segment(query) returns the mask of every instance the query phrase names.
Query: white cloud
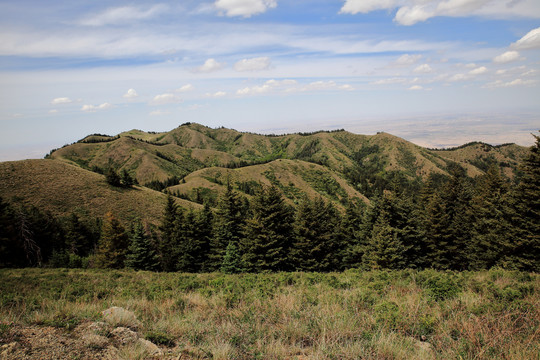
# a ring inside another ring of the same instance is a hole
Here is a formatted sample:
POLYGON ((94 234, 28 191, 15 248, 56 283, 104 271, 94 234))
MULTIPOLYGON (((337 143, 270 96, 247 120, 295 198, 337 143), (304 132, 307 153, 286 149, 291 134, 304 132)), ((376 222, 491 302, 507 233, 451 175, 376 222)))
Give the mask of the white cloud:
POLYGON ((537 82, 533 80, 523 80, 520 78, 511 81, 507 82, 506 82, 499 80, 487 84, 483 87, 490 88, 503 88, 507 87, 526 86, 533 85, 537 82))
POLYGON ((81 20, 79 24, 87 26, 96 26, 115 25, 148 19, 166 11, 167 10, 167 6, 163 4, 157 4, 147 9, 133 6, 129 6, 110 8, 99 14, 87 17, 81 20))
POLYGON ((398 77, 395 77, 391 78, 387 78, 374 81, 369 84, 376 85, 383 85, 394 84, 405 83, 407 80, 404 78, 398 77))
POLYGON ((356 89, 351 85, 349 84, 343 84, 345 85, 341 85, 340 84, 339 89, 348 91, 352 91, 356 89))
POLYGON ((225 11, 226 15, 230 17, 237 16, 248 17, 266 12, 269 9, 274 8, 278 5, 276 0, 216 0, 215 5, 218 9, 225 11))
POLYGON ((411 55, 407 54, 404 54, 399 57, 393 64, 399 66, 405 66, 414 64, 419 61, 422 57, 422 55, 418 54, 411 55))
POLYGON ((408 90, 413 91, 423 90, 423 87, 419 85, 414 85, 410 87, 409 86, 408 90))
POLYGON ((411 7, 407 6, 403 6, 398 10, 394 19, 397 22, 402 25, 413 25, 419 22, 422 22, 436 15, 433 10, 429 9, 427 5, 416 5, 411 7))
POLYGON ((102 103, 104 104, 96 105, 83 105, 81 109, 81 111, 88 112, 95 112, 99 110, 104 110, 109 109, 113 107, 113 105, 109 103, 102 103))
POLYGON ((512 45, 513 48, 518 49, 539 49, 540 47, 540 27, 534 29, 530 31, 524 36, 520 39, 514 43, 512 45))
POLYGON ((64 104, 68 104, 73 102, 74 101, 67 97, 59 97, 61 98, 56 98, 51 101, 51 104, 54 105, 64 104))
POLYGON ((265 70, 269 68, 271 64, 269 57, 256 57, 258 58, 245 59, 239 60, 234 66, 235 71, 252 71, 265 70))
POLYGON ((217 71, 223 68, 225 64, 217 62, 214 58, 209 58, 211 59, 207 59, 203 65, 193 69, 194 72, 207 73, 217 71))
POLYGON ((344 13, 353 14, 361 13, 365 14, 375 10, 390 9, 396 7, 399 2, 395 0, 347 0, 343 6, 340 11, 340 13, 344 13))
POLYGON ((267 81, 262 85, 250 87, 247 87, 240 89, 235 93, 238 95, 248 95, 259 94, 268 92, 272 90, 281 90, 290 91, 299 83, 295 80, 290 79, 278 80, 272 79, 267 81))
POLYGON ((537 0, 519 0, 515 1, 503 0, 346 0, 340 12, 349 14, 366 13, 377 10, 391 10, 398 9, 395 16, 394 21, 402 25, 413 25, 419 22, 425 21, 433 17, 440 16, 458 17, 479 16, 490 18, 510 18, 518 16, 532 18, 540 18, 540 7, 537 0))
POLYGON ((58 113, 58 110, 56 109, 52 109, 47 113, 51 114, 55 114, 58 113))
POLYGON ((176 92, 188 92, 193 90, 194 88, 195 87, 191 84, 187 84, 177 89, 176 88, 176 92))
POLYGON ((138 97, 138 95, 135 89, 131 88, 123 95, 124 98, 129 99, 133 99, 138 97))
POLYGON ((214 93, 207 93, 206 96, 208 97, 219 98, 223 97, 227 95, 227 93, 223 91, 218 91, 214 93))
POLYGON ((159 116, 166 115, 170 114, 170 112, 159 110, 155 110, 149 113, 150 116, 159 116))
POLYGON ((182 99, 177 95, 170 93, 163 93, 165 94, 160 94, 155 96, 150 103, 152 105, 156 105, 173 104, 182 102, 182 99))
POLYGON ((417 73, 429 73, 433 72, 433 69, 428 65, 430 64, 422 64, 414 69, 414 72, 417 73))
POLYGON ((464 74, 460 73, 452 76, 448 79, 448 81, 453 82, 464 81, 469 79, 470 77, 471 76, 464 74))
POLYGON ((480 75, 485 73, 489 70, 485 67, 483 66, 474 69, 470 71, 469 72, 470 75, 480 75))
POLYGON ((507 51, 493 58, 493 62, 502 64, 512 62, 518 60, 520 56, 519 52, 515 51, 507 51))

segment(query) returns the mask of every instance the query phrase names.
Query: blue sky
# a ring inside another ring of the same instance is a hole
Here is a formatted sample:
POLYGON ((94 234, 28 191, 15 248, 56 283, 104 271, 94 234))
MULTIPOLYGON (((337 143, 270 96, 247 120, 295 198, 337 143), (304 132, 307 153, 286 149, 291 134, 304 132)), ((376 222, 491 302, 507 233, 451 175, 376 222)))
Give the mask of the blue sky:
POLYGON ((134 128, 150 131, 168 131, 185 122, 198 122, 211 127, 223 126, 245 131, 276 133, 342 128, 364 134, 386 131, 425 146, 452 146, 476 139, 492 143, 514 142, 529 146, 540 125, 540 0, 308 0, 108 1, 22 1, 0 1, 0 161, 42 156, 51 149, 77 140, 91 133, 115 134, 134 128))

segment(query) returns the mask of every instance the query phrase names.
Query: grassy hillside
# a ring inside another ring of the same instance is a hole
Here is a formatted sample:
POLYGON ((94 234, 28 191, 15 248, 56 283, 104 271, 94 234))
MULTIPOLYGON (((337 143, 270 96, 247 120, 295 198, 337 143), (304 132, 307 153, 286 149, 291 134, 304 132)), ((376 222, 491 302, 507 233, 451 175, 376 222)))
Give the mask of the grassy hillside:
MULTIPOLYGON (((0 197, 8 201, 19 204, 35 206, 42 210, 48 211, 57 216, 66 216, 73 212, 84 217, 102 217, 106 212, 111 211, 120 218, 127 221, 139 218, 156 224, 160 221, 163 211, 166 195, 162 193, 143 187, 137 186, 129 189, 112 187, 105 180, 104 176, 61 161, 53 160, 26 160, 22 161, 0 163, 0 197)), ((178 199, 178 203, 184 206, 200 207, 199 205, 178 199)))
POLYGON ((279 188, 290 204, 298 204, 305 195, 311 198, 321 196, 334 203, 338 206, 348 198, 357 198, 368 201, 365 197, 349 185, 347 181, 334 172, 323 166, 298 160, 289 160, 279 159, 269 163, 244 167, 235 169, 229 169, 217 167, 211 167, 196 171, 185 177, 186 182, 166 189, 172 193, 180 195, 193 201, 199 201, 216 199, 221 193, 225 192, 228 183, 249 197, 263 185, 269 186, 274 185, 279 188))
POLYGON ((278 186, 289 204, 297 204, 303 196, 315 197, 321 196, 341 207, 347 198, 357 197, 365 201, 382 190, 396 178, 396 174, 412 182, 423 180, 431 173, 447 175, 450 164, 457 163, 466 169, 469 176, 479 176, 492 164, 500 166, 506 176, 512 178, 527 149, 516 145, 493 146, 481 143, 470 143, 454 149, 442 150, 426 149, 387 133, 379 133, 372 136, 358 135, 342 130, 328 132, 302 133, 277 136, 246 133, 224 128, 213 129, 197 124, 184 124, 168 132, 156 133, 132 130, 114 136, 92 134, 77 142, 51 152, 46 161, 25 161, 0 164, 2 170, 0 188, 0 195, 14 202, 21 201, 60 215, 73 211, 92 216, 102 216, 107 210, 114 210, 121 218, 128 220, 138 217, 148 218, 155 223, 160 216, 164 195, 147 189, 163 190, 188 201, 177 199, 184 207, 197 206, 205 201, 214 204, 228 182, 249 198, 262 184, 278 186), (142 185, 134 190, 110 188, 99 173, 104 173, 110 168, 127 172, 142 185))
POLYGON ((162 181, 172 177, 182 177, 197 170, 209 167, 236 167, 264 163, 278 159, 293 159, 318 163, 340 174, 353 167, 376 159, 381 171, 401 171, 411 178, 424 178, 432 172, 446 174, 448 162, 455 162, 465 167, 470 176, 476 176, 486 171, 486 164, 495 163, 502 167, 508 176, 512 176, 518 162, 527 149, 516 145, 497 146, 475 143, 444 151, 426 149, 386 133, 369 136, 352 134, 346 131, 319 132, 308 134, 295 134, 279 136, 271 136, 240 132, 226 128, 213 129, 197 124, 185 124, 168 132, 162 133, 148 133, 138 130, 127 131, 115 137, 90 136, 76 143, 53 152, 50 157, 71 162, 89 169, 113 167, 127 170, 135 176, 141 184, 157 180, 162 181))
POLYGON ((349 271, 342 273, 290 273, 234 275, 136 272, 121 270, 28 269, 0 269, 0 344, 8 359, 97 359, 141 359, 154 358, 138 342, 122 341, 116 326, 132 328, 138 335, 159 345, 163 353, 160 359, 344 359, 419 359, 537 359, 540 350, 539 275, 498 270, 480 272, 394 271, 349 271), (113 306, 119 306, 133 312, 135 317, 124 316, 103 321, 102 311, 113 306))

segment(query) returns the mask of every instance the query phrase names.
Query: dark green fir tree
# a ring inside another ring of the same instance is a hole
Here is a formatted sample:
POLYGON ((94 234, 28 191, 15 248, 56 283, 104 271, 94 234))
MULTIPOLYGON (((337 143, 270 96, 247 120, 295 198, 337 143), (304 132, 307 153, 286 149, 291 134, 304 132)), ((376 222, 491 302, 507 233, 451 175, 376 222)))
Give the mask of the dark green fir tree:
POLYGON ((247 271, 255 272, 272 271, 283 271, 288 269, 288 257, 291 240, 293 236, 293 213, 291 208, 285 204, 280 191, 274 186, 261 188, 253 200, 251 208, 253 217, 246 222, 245 236, 242 238, 241 243, 243 263, 247 271))
POLYGON ((123 227, 117 218, 110 212, 108 212, 105 217, 101 234, 96 251, 94 259, 94 266, 100 268, 112 268, 116 269, 123 268, 129 244, 129 239, 123 227))
POLYGON ((241 255, 235 242, 231 241, 226 248, 226 249, 220 269, 220 271, 226 274, 234 274, 242 272, 243 270, 241 255))
POLYGON ((521 165, 521 170, 523 174, 518 185, 512 195, 512 203, 513 213, 511 219, 513 227, 513 242, 511 259, 515 268, 525 271, 529 271, 540 272, 540 136, 535 136, 535 143, 530 149, 528 155, 523 161, 521 165))
POLYGON ((125 266, 136 270, 155 271, 159 269, 159 259, 151 243, 150 238, 147 234, 142 223, 138 220, 133 226, 130 236, 131 243, 126 257, 125 266))

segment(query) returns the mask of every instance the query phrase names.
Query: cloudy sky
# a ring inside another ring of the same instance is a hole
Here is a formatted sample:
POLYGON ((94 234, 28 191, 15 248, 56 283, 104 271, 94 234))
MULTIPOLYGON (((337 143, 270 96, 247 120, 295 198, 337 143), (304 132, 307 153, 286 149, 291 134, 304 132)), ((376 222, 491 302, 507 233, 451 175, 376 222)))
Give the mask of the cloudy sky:
POLYGON ((198 122, 211 127, 223 126, 245 131, 276 133, 342 128, 364 134, 386 131, 426 146, 452 146, 476 139, 492 143, 515 142, 525 145, 533 144, 531 133, 540 129, 540 0, 240 0, 114 1, 20 0, 0 2, 0 161, 43 156, 49 150, 77 140, 91 133, 115 134, 134 128, 150 131, 168 131, 185 122, 198 122))

